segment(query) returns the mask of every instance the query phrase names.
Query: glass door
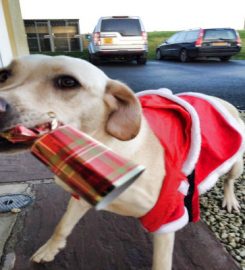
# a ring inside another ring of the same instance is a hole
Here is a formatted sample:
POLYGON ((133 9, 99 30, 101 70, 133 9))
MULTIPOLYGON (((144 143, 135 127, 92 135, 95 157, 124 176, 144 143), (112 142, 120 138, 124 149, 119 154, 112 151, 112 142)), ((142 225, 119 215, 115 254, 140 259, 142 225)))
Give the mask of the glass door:
POLYGON ((51 43, 52 45, 52 35, 49 30, 49 26, 47 21, 46 23, 45 21, 43 22, 37 22, 37 31, 40 44, 40 48, 41 52, 49 51, 53 51, 50 49, 52 48, 51 43))

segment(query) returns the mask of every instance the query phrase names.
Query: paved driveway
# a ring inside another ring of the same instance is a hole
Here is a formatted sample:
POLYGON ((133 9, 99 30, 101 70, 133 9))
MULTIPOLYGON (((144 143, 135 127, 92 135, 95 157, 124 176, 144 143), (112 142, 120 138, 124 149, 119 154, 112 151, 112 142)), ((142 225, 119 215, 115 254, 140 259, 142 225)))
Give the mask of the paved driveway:
MULTIPOLYGON (((34 198, 34 203, 16 215, 10 213, 0 214, 0 269, 27 270, 74 270, 78 269, 89 270, 151 270, 152 250, 151 236, 140 227, 137 220, 103 212, 90 211, 78 225, 70 237, 67 248, 60 253, 54 262, 40 265, 30 263, 29 258, 35 250, 49 238, 56 224, 62 215, 66 206, 69 195, 53 183, 52 174, 41 164, 29 154, 23 154, 8 156, 0 154, 0 194, 9 193, 31 193, 34 198)), ((113 65, 105 65, 100 67, 112 78, 119 79, 127 83, 136 91, 153 88, 168 87, 176 91, 193 91, 197 89, 202 92, 214 94, 227 98, 234 98, 237 106, 244 103, 245 95, 243 91, 245 84, 245 61, 236 61, 225 64, 213 62, 180 64, 176 62, 161 62, 151 61, 145 66, 138 66, 133 64, 113 65)), ((223 248, 204 223, 200 222, 196 224, 190 224, 176 234, 173 270, 239 270, 233 259, 223 248)))
POLYGON ((245 61, 240 60, 236 60, 225 63, 213 60, 214 61, 200 61, 189 63, 182 63, 170 60, 168 61, 148 61, 145 66, 138 66, 134 63, 126 64, 106 64, 99 67, 109 76, 109 77, 120 80, 126 83, 136 92, 147 89, 157 89, 163 87, 169 88, 174 92, 196 91, 212 95, 215 95, 232 103, 240 109, 245 109, 245 61))

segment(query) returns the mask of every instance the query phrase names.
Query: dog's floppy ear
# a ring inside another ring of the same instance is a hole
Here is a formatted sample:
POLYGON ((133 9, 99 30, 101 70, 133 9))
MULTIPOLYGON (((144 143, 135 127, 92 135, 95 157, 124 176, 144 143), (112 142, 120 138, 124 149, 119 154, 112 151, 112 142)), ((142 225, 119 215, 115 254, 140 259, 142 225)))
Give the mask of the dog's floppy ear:
POLYGON ((138 133, 140 128, 141 120, 141 108, 140 104, 138 100, 135 96, 132 90, 131 90, 124 84, 114 80, 111 80, 107 83, 105 95, 104 99, 109 108, 109 112, 108 117, 106 124, 106 131, 111 135, 115 137, 120 140, 129 140, 135 137, 138 133))

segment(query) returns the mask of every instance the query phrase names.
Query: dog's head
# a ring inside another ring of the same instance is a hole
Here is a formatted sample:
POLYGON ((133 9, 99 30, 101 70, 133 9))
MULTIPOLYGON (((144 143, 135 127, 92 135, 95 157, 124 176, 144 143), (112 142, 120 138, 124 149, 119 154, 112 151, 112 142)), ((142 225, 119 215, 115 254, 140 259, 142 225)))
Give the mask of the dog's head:
MULTIPOLYGON (((135 137, 139 131, 141 119, 141 111, 139 103, 133 92, 125 85, 117 81, 109 79, 102 71, 89 63, 83 60, 62 56, 53 57, 40 55, 35 55, 31 56, 26 56, 15 60, 7 67, 0 70, 0 132, 9 130, 19 124, 31 129, 36 126, 50 121, 50 113, 56 116, 57 120, 64 124, 69 124, 93 136, 97 133, 103 133, 114 137, 120 140, 129 140, 135 137)), ((6 151, 6 147, 0 145, 0 147, 6 151)))

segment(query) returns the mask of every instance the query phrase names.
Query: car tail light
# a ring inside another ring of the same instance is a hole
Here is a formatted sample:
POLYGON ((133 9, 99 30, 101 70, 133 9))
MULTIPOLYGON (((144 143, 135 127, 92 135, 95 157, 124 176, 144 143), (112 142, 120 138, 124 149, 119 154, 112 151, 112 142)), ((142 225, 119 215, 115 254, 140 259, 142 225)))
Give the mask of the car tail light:
POLYGON ((201 47, 203 42, 204 31, 202 28, 199 33, 198 39, 196 40, 195 45, 197 47, 201 47))
POLYGON ((142 37, 145 43, 147 43, 147 32, 143 31, 142 33, 142 37))
POLYGON ((241 42, 242 44, 241 39, 238 32, 236 30, 237 39, 236 37, 237 46, 241 46, 241 42))
POLYGON ((100 45, 100 32, 95 32, 93 35, 93 40, 95 45, 100 45))

